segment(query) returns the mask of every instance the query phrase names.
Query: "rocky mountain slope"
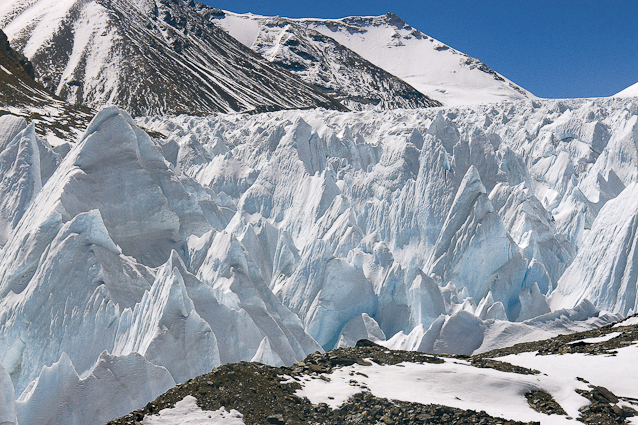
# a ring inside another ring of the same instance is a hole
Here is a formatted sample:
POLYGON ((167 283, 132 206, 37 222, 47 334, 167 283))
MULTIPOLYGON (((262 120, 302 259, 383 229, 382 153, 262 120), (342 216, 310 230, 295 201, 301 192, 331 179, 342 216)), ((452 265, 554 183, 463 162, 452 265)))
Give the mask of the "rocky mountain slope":
MULTIPOLYGON (((321 67, 312 64, 322 63, 321 55, 313 54, 315 50, 323 48, 325 43, 323 39, 317 40, 313 34, 319 33, 329 38, 331 44, 349 49, 370 63, 399 78, 423 94, 448 106, 455 106, 532 98, 536 97, 496 72, 479 60, 466 55, 412 27, 392 13, 376 17, 351 17, 335 20, 271 18, 250 14, 240 15, 226 12, 211 15, 212 21, 227 29, 231 35, 253 49, 272 56, 276 60, 304 65, 305 69, 297 69, 308 80, 319 80, 326 74, 320 72, 321 67), (300 27, 309 32, 310 37, 299 37, 300 27), (300 45, 286 46, 287 41, 291 38, 300 45)), ((336 59, 329 60, 330 64, 346 62, 337 56, 338 47, 330 47, 336 59)), ((351 75, 352 69, 345 69, 341 74, 351 75)), ((333 84, 329 76, 323 80, 333 84)))
POLYGON ((85 129, 92 117, 93 112, 89 108, 72 106, 48 91, 40 84, 34 80, 35 76, 33 65, 27 59, 12 48, 5 34, 0 29, 0 115, 12 114, 26 118, 34 123, 39 134, 53 136, 58 139, 72 139, 85 129))
POLYGON ((113 2, 105 0, 54 2, 50 0, 11 0, 0 6, 0 24, 16 48, 31 60, 39 77, 45 86, 70 103, 94 106, 117 104, 135 115, 176 113, 207 114, 216 112, 251 111, 323 107, 333 109, 345 109, 340 104, 281 68, 265 60, 204 19, 198 12, 202 5, 184 1, 129 0, 113 2))
POLYGON ((598 424, 623 424, 638 414, 637 389, 628 382, 638 371, 633 362, 624 362, 636 353, 638 341, 638 324, 634 318, 598 329, 515 346, 474 356, 436 356, 404 351, 392 351, 366 340, 360 340, 354 348, 336 349, 323 354, 315 353, 291 367, 275 368, 256 363, 242 363, 225 365, 171 389, 142 408, 107 424, 112 425, 136 424, 177 424, 215 415, 219 423, 264 424, 356 423, 365 424, 518 424, 522 423, 559 424, 587 423, 598 424), (567 364, 572 366, 565 369, 555 368, 567 364))
POLYGON ((336 42, 333 38, 308 28, 303 22, 281 17, 261 17, 254 15, 240 15, 215 9, 205 15, 215 24, 222 26, 232 35, 272 62, 282 66, 322 91, 334 97, 351 110, 413 108, 441 106, 441 103, 426 96, 413 88, 403 81, 371 63, 353 51, 336 42))

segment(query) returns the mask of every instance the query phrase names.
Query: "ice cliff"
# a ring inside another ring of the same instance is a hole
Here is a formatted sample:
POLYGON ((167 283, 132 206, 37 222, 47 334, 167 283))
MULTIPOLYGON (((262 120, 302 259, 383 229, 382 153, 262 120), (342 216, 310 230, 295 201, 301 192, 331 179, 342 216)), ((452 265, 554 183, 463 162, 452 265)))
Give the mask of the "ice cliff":
POLYGON ((0 409, 0 420, 41 425, 47 407, 71 402, 69 411, 57 411, 50 423, 104 423, 115 404, 124 413, 138 408, 170 386, 224 363, 249 360, 290 365, 311 353, 369 338, 393 348, 467 354, 606 324, 636 310, 635 233, 638 162, 638 102, 634 99, 594 100, 530 100, 469 107, 346 113, 325 110, 276 112, 257 115, 147 117, 134 120, 119 108, 104 108, 68 153, 54 151, 26 122, 10 117, 0 118, 1 203, 0 208, 0 400, 18 398, 0 409), (140 377, 136 393, 118 377, 132 374, 140 377), (142 128, 164 135, 152 140, 142 128), (72 404, 81 395, 91 403, 72 404))

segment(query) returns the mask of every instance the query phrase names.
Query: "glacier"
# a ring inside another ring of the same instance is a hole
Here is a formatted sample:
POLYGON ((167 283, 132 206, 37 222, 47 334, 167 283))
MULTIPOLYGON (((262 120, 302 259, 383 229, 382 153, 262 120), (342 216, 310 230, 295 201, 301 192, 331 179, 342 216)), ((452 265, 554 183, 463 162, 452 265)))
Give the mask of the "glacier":
POLYGON ((90 423, 97 424, 140 407, 172 386, 227 362, 256 361, 277 365, 297 363, 310 353, 353 344, 364 337, 393 348, 467 354, 605 325, 636 311, 635 234, 638 163, 638 100, 631 99, 527 100, 461 107, 351 112, 294 110, 256 114, 152 116, 134 119, 117 107, 104 107, 69 150, 55 150, 20 117, 0 117, 1 221, 0 280, 0 399, 13 400, 0 409, 0 421, 41 425, 46 407, 68 403, 71 409, 57 412, 51 423, 90 423), (135 391, 122 386, 121 375, 141 376, 135 391))

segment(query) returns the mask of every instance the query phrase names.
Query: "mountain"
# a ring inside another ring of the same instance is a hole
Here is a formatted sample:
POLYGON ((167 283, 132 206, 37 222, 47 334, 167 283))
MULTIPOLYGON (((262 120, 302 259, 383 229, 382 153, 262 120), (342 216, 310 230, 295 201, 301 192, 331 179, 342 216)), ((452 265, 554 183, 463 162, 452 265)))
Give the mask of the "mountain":
POLYGON ((612 97, 634 97, 638 96, 638 83, 635 84, 631 86, 630 86, 616 94, 612 97))
POLYGON ((272 62, 280 65, 309 83, 335 98, 352 110, 411 108, 441 106, 441 103, 422 94, 403 81, 371 63, 353 51, 338 43, 332 38, 308 28, 303 22, 279 17, 262 17, 250 14, 240 15, 215 9, 211 10, 206 16, 215 24, 224 28, 233 36, 272 62))
POLYGON ((168 391, 143 408, 107 424, 112 425, 132 424, 136 421, 154 424, 185 424, 208 418, 227 424, 260 423, 338 423, 473 424, 571 424, 577 422, 604 424, 623 423, 638 415, 635 385, 627 378, 636 376, 638 369, 630 360, 638 348, 636 316, 625 321, 599 329, 523 344, 470 357, 435 356, 403 351, 392 351, 363 338, 352 348, 332 350, 323 354, 311 354, 304 361, 288 367, 274 368, 259 364, 234 364, 223 366, 168 391))
MULTIPOLYGON (((337 57, 339 49, 345 47, 370 63, 399 78, 423 94, 448 106, 455 106, 531 98, 536 97, 496 72, 479 60, 464 54, 426 35, 409 25, 392 13, 376 17, 351 17, 335 20, 272 18, 250 14, 240 15, 222 11, 211 15, 211 20, 227 29, 231 35, 246 45, 278 61, 310 67, 311 63, 318 64, 324 61, 313 52, 325 45, 325 38, 315 41, 317 32, 330 39, 332 55, 337 56, 336 64, 347 62, 337 57), (309 33, 311 38, 298 36, 304 26, 309 33), (294 45, 285 45, 290 39, 294 45)), ((299 69, 298 73, 306 75, 307 80, 315 80, 322 75, 312 68, 307 70, 299 69)), ((352 70, 342 71, 348 75, 352 70)), ((334 64, 334 59, 327 62, 334 64)))
POLYGON ((25 57, 18 53, 11 47, 5 34, 0 29, 0 115, 11 114, 29 119, 34 123, 39 134, 48 135, 57 139, 66 139, 75 137, 87 127, 93 112, 89 108, 72 106, 48 91, 40 84, 36 82, 33 65, 25 57))
POLYGON ((572 422, 579 414, 587 423, 614 423, 634 410, 635 317, 620 327, 611 324, 637 312, 636 236, 638 177, 638 98, 547 100, 528 98, 493 71, 411 29, 394 16, 323 21, 233 17, 192 2, 81 0, 52 4, 39 0, 27 0, 0 5, 7 30, 41 76, 69 99, 103 103, 105 93, 146 116, 135 119, 119 106, 103 106, 86 127, 54 138, 49 135, 68 121, 52 114, 36 121, 38 105, 68 105, 31 82, 27 62, 3 42, 2 73, 11 113, 0 116, 0 423, 31 425, 97 425, 142 408, 124 421, 153 422, 142 414, 173 406, 207 416, 191 397, 196 389, 221 422, 268 410, 267 423, 285 423, 283 408, 295 404, 295 415, 311 414, 325 422, 350 415, 352 422, 391 423, 402 409, 415 415, 406 422, 426 422, 433 417, 495 423, 501 418, 536 421, 572 422), (353 93, 339 89, 350 107, 396 105, 407 86, 369 64, 375 62, 345 43, 365 40, 379 56, 414 53, 415 62, 442 54, 442 68, 467 77, 463 98, 449 86, 452 101, 507 100, 503 102, 431 108, 351 111, 243 45, 209 21, 228 19, 252 26, 239 37, 262 36, 264 41, 250 46, 274 46, 272 60, 312 66, 331 63, 347 69, 323 75, 330 81, 352 76, 353 93), (381 92, 361 92, 359 82, 371 77, 381 92), (161 115, 186 110, 204 113, 214 107, 229 113, 161 115), (167 78, 183 88, 165 98, 167 78), (278 404, 252 405, 272 394, 280 396, 278 404), (148 403, 167 391, 181 396, 148 403), (395 47, 383 47, 389 30, 395 47), (242 404, 232 404, 239 386, 242 404), (620 368, 625 380, 607 370, 620 368), (367 388, 371 394, 346 398, 367 388), (353 348, 361 338, 372 342, 353 348))
POLYGON ((323 107, 340 110, 346 109, 329 97, 248 49, 203 18, 199 12, 201 5, 181 0, 126 0, 114 2, 109 0, 71 1, 51 7, 51 0, 30 0, 26 2, 12 1, 0 8, 0 24, 16 49, 24 54, 33 63, 36 73, 45 86, 70 103, 94 107, 106 104, 117 104, 135 115, 144 115, 176 113, 207 114, 216 112, 263 111, 283 109, 323 107))
POLYGON ((341 44, 356 52, 371 62, 402 79, 422 93, 440 101, 447 106, 458 106, 529 98, 534 99, 533 95, 490 68, 479 60, 462 53, 426 35, 407 24, 394 14, 389 13, 379 17, 355 17, 336 20, 303 20, 308 27, 331 37, 341 44))

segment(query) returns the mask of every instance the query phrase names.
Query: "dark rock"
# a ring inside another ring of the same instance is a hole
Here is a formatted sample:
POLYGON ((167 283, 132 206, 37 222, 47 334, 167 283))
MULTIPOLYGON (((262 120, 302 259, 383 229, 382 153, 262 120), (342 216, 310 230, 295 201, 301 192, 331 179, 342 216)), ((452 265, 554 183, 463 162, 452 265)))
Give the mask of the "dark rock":
POLYGON ((538 412, 550 415, 554 414, 559 415, 565 415, 567 414, 561 406, 555 401, 551 395, 543 391, 532 391, 525 394, 529 404, 532 409, 538 412))
POLYGON ((595 386, 592 392, 592 396, 598 401, 605 403, 616 404, 620 400, 610 391, 606 387, 595 386))
POLYGON ((280 414, 275 414, 277 415, 272 415, 268 416, 267 421, 269 424, 281 425, 285 424, 285 421, 282 415, 280 414))

